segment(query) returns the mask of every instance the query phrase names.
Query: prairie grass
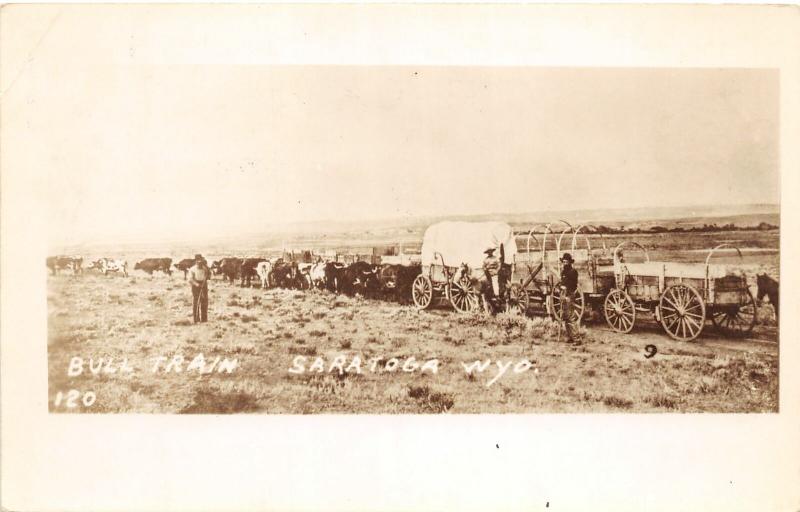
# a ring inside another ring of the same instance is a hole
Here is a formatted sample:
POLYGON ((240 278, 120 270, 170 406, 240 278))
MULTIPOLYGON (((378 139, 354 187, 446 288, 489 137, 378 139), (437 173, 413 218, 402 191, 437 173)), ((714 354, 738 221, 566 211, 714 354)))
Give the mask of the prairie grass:
POLYGON ((48 278, 48 361, 50 410, 55 412, 262 413, 368 413, 645 412, 711 412, 778 411, 778 353, 774 326, 758 324, 754 332, 755 341, 722 339, 710 328, 693 344, 672 341, 646 318, 627 336, 609 331, 602 322, 581 328, 587 345, 582 349, 571 348, 558 333, 558 324, 544 317, 477 313, 461 315, 443 308, 420 311, 415 308, 368 299, 277 289, 239 288, 215 279, 210 286, 209 323, 193 325, 190 315, 191 294, 180 277, 100 279, 89 275, 76 279, 48 278), (239 366, 232 374, 150 373, 153 358, 182 354, 188 361, 200 352, 209 360, 225 357, 238 360, 239 366), (97 374, 68 377, 66 371, 73 355, 86 359, 103 357, 126 358, 137 370, 133 376, 97 374), (55 394, 72 389, 92 389, 99 397, 93 406, 67 410, 53 407, 55 394), (361 358, 361 372, 328 372, 329 363, 338 355, 361 358), (439 361, 438 372, 402 371, 402 364, 409 356, 421 363, 431 358, 439 361), (370 358, 400 358, 400 367, 389 373, 378 362, 372 372, 370 358), (484 372, 466 373, 462 364, 477 361, 490 361, 484 372), (288 373, 296 356, 306 356, 305 373, 298 375, 288 373), (323 358, 326 366, 322 373, 308 370, 314 358, 323 358), (659 352, 651 359, 644 358, 644 345, 656 344, 659 352), (512 367, 521 360, 530 361, 531 369, 515 374, 512 367), (489 385, 498 372, 497 363, 510 363, 508 372, 489 385))

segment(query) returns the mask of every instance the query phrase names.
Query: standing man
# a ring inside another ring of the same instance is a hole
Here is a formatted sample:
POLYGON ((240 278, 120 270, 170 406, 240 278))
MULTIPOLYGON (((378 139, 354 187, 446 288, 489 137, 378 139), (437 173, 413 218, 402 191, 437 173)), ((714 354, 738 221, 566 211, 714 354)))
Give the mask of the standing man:
POLYGON ((578 271, 572 266, 573 262, 572 254, 566 253, 561 258, 562 265, 559 287, 562 309, 561 314, 565 327, 567 338, 567 343, 571 343, 577 346, 582 344, 578 329, 578 321, 573 326, 572 318, 576 293, 578 285, 578 271))
POLYGON ((188 270, 188 277, 191 285, 193 298, 193 317, 194 323, 203 322, 207 322, 208 300, 208 287, 207 283, 211 276, 211 272, 205 260, 201 254, 195 254, 195 265, 188 270))
POLYGON ((493 297, 498 297, 500 292, 499 287, 499 279, 498 277, 501 265, 500 260, 494 256, 495 248, 493 247, 488 247, 483 253, 487 255, 483 262, 482 266, 487 280, 486 292, 486 296, 493 297))

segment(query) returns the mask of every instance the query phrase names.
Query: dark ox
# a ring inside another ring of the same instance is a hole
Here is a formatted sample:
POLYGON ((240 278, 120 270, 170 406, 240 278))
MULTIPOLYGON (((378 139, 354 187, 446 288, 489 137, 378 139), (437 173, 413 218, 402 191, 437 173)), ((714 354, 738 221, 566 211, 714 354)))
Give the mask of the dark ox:
POLYGON ((179 262, 174 264, 174 266, 178 271, 182 271, 184 275, 184 280, 186 280, 189 269, 195 264, 195 260, 190 258, 186 258, 188 259, 183 259, 179 262))
POLYGON ((359 294, 365 297, 370 296, 375 297, 380 291, 379 267, 363 261, 359 261, 350 265, 344 269, 344 276, 340 283, 340 292, 349 295, 359 294))
POLYGON ((212 271, 217 274, 222 275, 224 280, 229 281, 231 285, 241 275, 241 271, 243 260, 240 258, 222 258, 211 267, 212 271))
POLYGON ((324 269, 324 286, 328 291, 335 292, 340 292, 345 276, 346 265, 338 262, 326 262, 324 269))
POLYGON ((311 271, 314 265, 315 264, 309 263, 298 263, 298 270, 303 281, 302 285, 303 289, 310 289, 314 287, 313 282, 311 276, 311 271))
POLYGON ((763 274, 757 274, 756 281, 757 279, 757 301, 760 303, 766 295, 767 296, 771 305, 773 306, 777 320, 779 317, 779 282, 765 273, 763 274))
POLYGON ((274 265, 272 273, 273 282, 277 287, 289 289, 302 289, 306 288, 307 281, 301 273, 297 262, 287 262, 280 259, 274 265))
POLYGON ((241 280, 240 282, 240 286, 245 286, 250 287, 253 279, 259 280, 259 277, 257 268, 260 263, 266 262, 269 260, 262 258, 247 258, 242 260, 240 271, 241 280))
POLYGON ((421 265, 417 264, 412 265, 388 264, 382 266, 379 274, 383 295, 388 299, 403 303, 411 302, 411 291, 414 279, 421 273, 421 265))
POLYGON ((67 270, 71 270, 74 274, 78 274, 82 273, 83 258, 63 256, 56 256, 46 258, 46 265, 53 275, 57 275, 59 271, 67 270))
POLYGON ((134 270, 141 270, 152 276, 154 272, 159 271, 171 276, 172 272, 171 268, 172 262, 172 258, 147 258, 135 264, 134 270))

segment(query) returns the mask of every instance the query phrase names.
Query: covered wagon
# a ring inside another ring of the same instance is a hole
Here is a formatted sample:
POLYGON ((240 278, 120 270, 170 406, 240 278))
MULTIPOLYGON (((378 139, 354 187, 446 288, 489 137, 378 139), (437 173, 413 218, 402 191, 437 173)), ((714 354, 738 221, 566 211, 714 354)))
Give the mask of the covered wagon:
POLYGON ((425 309, 434 304, 450 303, 458 312, 469 312, 481 307, 481 296, 479 282, 484 276, 482 269, 485 249, 492 247, 498 250, 502 256, 502 263, 512 260, 518 252, 512 228, 508 224, 501 222, 467 222, 445 221, 430 226, 425 232, 421 252, 422 273, 416 278, 412 286, 412 300, 418 308, 425 309))

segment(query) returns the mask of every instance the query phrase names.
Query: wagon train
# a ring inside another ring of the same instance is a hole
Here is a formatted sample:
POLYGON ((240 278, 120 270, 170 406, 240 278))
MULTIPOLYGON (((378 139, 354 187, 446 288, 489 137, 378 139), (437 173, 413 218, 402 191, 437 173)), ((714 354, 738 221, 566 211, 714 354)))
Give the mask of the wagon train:
MULTIPOLYGON (((613 251, 613 267, 615 286, 608 294, 604 302, 604 313, 609 326, 617 332, 627 333, 632 330, 640 313, 652 314, 670 337, 683 341, 692 341, 700 335, 709 319, 718 330, 727 335, 745 335, 751 331, 756 322, 756 305, 743 274, 731 271, 727 266, 709 263, 715 251, 730 244, 723 244, 711 250, 704 263, 682 263, 651 261, 645 248, 634 242, 623 242, 613 251), (627 245, 634 246, 644 254, 644 262, 628 262, 622 248, 627 245)), ((741 251, 735 248, 741 258, 741 251)))
MULTIPOLYGON (((603 318, 614 331, 629 333, 643 314, 652 315, 668 335, 677 340, 690 341, 699 337, 709 320, 721 334, 742 336, 750 333, 756 323, 756 302, 740 265, 732 266, 710 263, 714 254, 725 246, 734 249, 743 261, 742 251, 728 244, 719 245, 709 252, 704 263, 683 263, 671 261, 651 261, 647 249, 634 241, 625 241, 609 252, 601 235, 602 247, 593 247, 586 226, 574 227, 562 220, 563 226, 555 228, 550 224, 535 227, 527 232, 524 250, 518 250, 517 236, 509 224, 501 222, 442 222, 429 226, 425 233, 419 255, 403 253, 383 262, 376 254, 356 255, 350 266, 338 261, 340 254, 330 251, 315 256, 311 251, 285 253, 275 261, 259 258, 222 258, 210 267, 233 283, 234 276, 241 276, 241 286, 248 285, 255 272, 263 287, 324 288, 334 292, 386 298, 404 302, 410 300, 420 309, 447 304, 459 312, 470 312, 483 308, 489 314, 504 310, 526 313, 543 312, 562 322, 562 292, 559 286, 563 255, 569 251, 579 276, 571 321, 581 321, 588 310, 603 318), (500 249, 498 280, 491 283, 483 269, 487 248, 500 249), (281 271, 288 271, 294 280, 275 279, 281 271), (316 258, 316 263, 297 263, 298 259, 305 262, 316 258)), ((778 285, 765 274, 758 274, 757 279, 759 299, 767 293, 778 314, 778 285)), ((171 258, 146 258, 134 266, 152 275, 155 270, 171 275, 171 258)), ((69 268, 77 275, 83 258, 71 257, 47 258, 47 265, 56 275, 60 269, 69 268)), ((100 269, 127 268, 125 261, 104 258, 87 267, 100 269)))

